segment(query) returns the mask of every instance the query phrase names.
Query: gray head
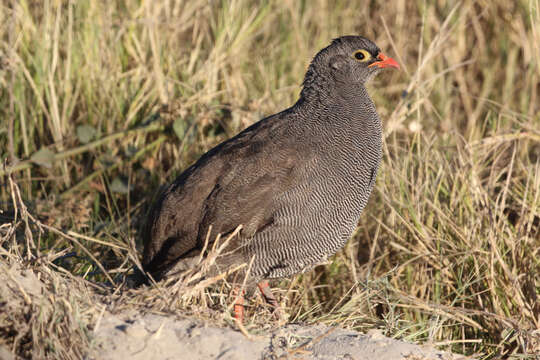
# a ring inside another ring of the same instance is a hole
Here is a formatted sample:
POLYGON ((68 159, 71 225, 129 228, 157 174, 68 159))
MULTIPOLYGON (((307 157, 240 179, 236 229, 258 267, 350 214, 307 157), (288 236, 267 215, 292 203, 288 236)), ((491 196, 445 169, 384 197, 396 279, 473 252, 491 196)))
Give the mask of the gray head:
POLYGON ((333 40, 331 44, 322 50, 315 56, 308 69, 304 82, 304 88, 303 92, 309 93, 309 87, 322 87, 324 82, 329 87, 333 82, 340 88, 357 85, 363 85, 371 79, 383 69, 388 67, 399 68, 399 66, 395 60, 384 55, 378 47, 378 46, 368 39, 360 36, 344 36, 333 40))

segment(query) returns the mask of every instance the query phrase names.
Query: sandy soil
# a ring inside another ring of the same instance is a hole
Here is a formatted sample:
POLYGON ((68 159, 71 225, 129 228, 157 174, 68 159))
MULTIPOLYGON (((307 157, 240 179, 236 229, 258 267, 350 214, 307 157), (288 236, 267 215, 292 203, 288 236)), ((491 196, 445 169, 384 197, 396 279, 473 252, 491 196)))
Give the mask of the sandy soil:
MULTIPOLYGON (((92 317, 90 350, 85 358, 89 360, 103 360, 191 359, 233 359, 237 360, 270 359, 373 359, 388 360, 407 359, 412 360, 435 359, 457 360, 465 357, 439 351, 429 346, 420 346, 387 338, 375 331, 365 334, 349 330, 328 327, 323 325, 307 326, 292 324, 247 337, 235 329, 219 327, 199 320, 153 314, 143 314, 130 310, 116 314, 105 311, 92 317)), ((35 304, 42 315, 57 311, 58 301, 66 303, 75 297, 86 300, 86 307, 90 307, 96 299, 89 299, 87 291, 81 290, 78 282, 60 277, 52 270, 44 268, 37 272, 24 268, 17 264, 10 266, 0 261, 0 302, 4 300, 4 309, 12 314, 12 320, 20 321, 26 315, 14 316, 31 308, 29 304, 35 304)), ((7 347, 0 342, 0 359, 15 359, 7 347)), ((15 329, 24 328, 25 324, 12 324, 15 329)), ((77 322, 65 324, 72 326, 81 326, 77 322)))
POLYGON ((241 333, 232 329, 220 328, 194 320, 177 320, 170 317, 155 315, 124 314, 119 316, 106 315, 95 330, 95 339, 93 352, 89 359, 130 359, 134 360, 159 359, 231 359, 245 360, 262 359, 348 359, 353 360, 374 359, 387 360, 408 359, 412 360, 431 359, 466 359, 465 357, 442 352, 428 346, 420 346, 387 338, 375 331, 366 335, 353 331, 328 327, 323 325, 311 326, 288 325, 263 335, 253 336, 249 339, 241 333))

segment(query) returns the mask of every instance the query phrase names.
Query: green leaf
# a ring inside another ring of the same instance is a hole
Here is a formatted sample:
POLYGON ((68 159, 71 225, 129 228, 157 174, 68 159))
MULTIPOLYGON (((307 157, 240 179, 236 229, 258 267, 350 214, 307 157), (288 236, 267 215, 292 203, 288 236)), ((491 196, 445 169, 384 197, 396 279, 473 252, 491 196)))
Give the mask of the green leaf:
POLYGON ((95 137, 96 131, 94 127, 90 125, 81 125, 77 127, 76 132, 78 138, 81 143, 85 144, 89 142, 95 137))
POLYGON ((177 137, 181 140, 185 139, 184 138, 185 133, 186 129, 186 122, 181 118, 179 118, 175 120, 173 124, 173 129, 177 137))
POLYGON ((116 176, 118 177, 115 177, 111 184, 110 188, 111 192, 119 193, 123 194, 127 194, 129 190, 128 182, 125 178, 116 176))
POLYGON ((30 160, 35 163, 41 166, 48 167, 46 168, 51 168, 54 161, 54 159, 55 153, 49 149, 45 147, 43 147, 38 151, 31 156, 30 160))

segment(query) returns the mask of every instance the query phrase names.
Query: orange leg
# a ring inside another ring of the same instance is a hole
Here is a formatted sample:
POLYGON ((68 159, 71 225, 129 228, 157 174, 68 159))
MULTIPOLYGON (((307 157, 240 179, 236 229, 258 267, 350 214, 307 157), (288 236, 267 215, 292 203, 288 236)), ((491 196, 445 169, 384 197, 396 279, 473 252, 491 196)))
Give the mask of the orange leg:
POLYGON ((258 287, 262 294, 266 302, 271 305, 274 309, 274 312, 278 319, 281 317, 281 310, 278 302, 274 295, 271 291, 269 286, 268 281, 265 280, 258 283, 258 287))
POLYGON ((243 322, 244 316, 244 291, 237 288, 236 287, 233 291, 233 296, 235 296, 236 297, 234 305, 234 318, 241 323, 243 322))

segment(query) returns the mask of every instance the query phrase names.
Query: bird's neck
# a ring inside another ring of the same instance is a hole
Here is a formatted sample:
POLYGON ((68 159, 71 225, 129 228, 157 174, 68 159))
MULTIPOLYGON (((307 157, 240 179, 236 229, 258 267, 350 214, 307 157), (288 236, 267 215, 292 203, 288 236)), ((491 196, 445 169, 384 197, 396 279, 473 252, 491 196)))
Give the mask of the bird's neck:
POLYGON ((326 107, 328 105, 342 102, 350 104, 358 103, 359 101, 372 102, 366 90, 364 83, 352 83, 354 82, 343 83, 336 80, 331 74, 318 71, 315 67, 310 66, 305 76, 299 102, 307 104, 326 107))
POLYGON ((301 121, 290 126, 300 126, 304 132, 311 131, 315 134, 323 132, 326 134, 325 139, 340 138, 340 141, 344 141, 344 135, 351 140, 350 143, 362 142, 365 137, 379 139, 382 135, 382 124, 377 114, 375 106, 363 84, 337 84, 333 80, 323 83, 317 80, 305 84, 299 100, 293 108, 300 114, 310 114, 310 116, 303 115, 297 118, 301 121))
POLYGON ((359 83, 355 84, 353 83, 343 84, 337 83, 332 79, 325 79, 318 77, 314 79, 310 79, 309 83, 306 82, 308 78, 306 75, 306 80, 299 99, 296 106, 299 108, 307 108, 309 112, 318 111, 323 111, 337 107, 343 109, 343 115, 348 114, 355 118, 357 112, 375 111, 375 107, 366 89, 364 84, 359 83))

